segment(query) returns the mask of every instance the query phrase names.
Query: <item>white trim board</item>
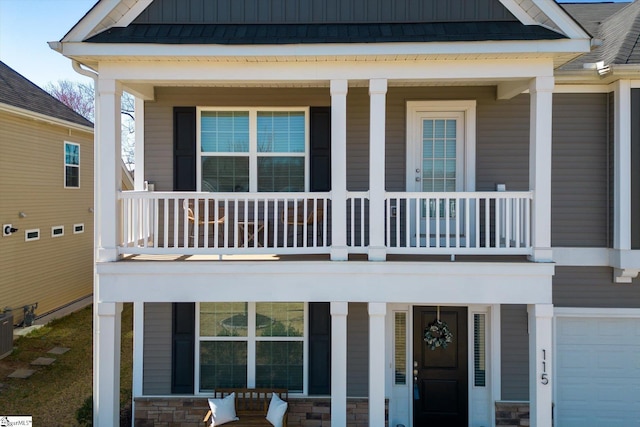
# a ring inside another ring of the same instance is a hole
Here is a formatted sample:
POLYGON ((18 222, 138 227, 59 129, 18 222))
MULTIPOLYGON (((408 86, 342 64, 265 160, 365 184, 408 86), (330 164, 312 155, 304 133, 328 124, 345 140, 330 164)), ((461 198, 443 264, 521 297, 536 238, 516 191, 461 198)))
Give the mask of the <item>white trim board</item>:
POLYGON ((640 309, 634 308, 597 308, 575 307, 554 307, 554 317, 575 317, 579 318, 584 317, 607 318, 640 318, 640 309))

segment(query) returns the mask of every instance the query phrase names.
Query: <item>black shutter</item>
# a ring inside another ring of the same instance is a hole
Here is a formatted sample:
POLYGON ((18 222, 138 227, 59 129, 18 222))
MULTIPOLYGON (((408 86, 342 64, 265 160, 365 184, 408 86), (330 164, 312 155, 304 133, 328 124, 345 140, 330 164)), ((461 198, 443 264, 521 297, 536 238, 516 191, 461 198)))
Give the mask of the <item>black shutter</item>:
POLYGON ((196 191, 196 107, 174 107, 174 191, 196 191))
POLYGON ((309 303, 309 394, 314 395, 326 395, 330 394, 331 380, 331 326, 330 303, 309 303))
POLYGON ((173 303, 172 318, 172 379, 171 390, 172 394, 194 394, 194 356, 195 334, 195 303, 173 303))
POLYGON ((322 192, 331 190, 331 107, 310 107, 310 190, 313 192, 322 192))

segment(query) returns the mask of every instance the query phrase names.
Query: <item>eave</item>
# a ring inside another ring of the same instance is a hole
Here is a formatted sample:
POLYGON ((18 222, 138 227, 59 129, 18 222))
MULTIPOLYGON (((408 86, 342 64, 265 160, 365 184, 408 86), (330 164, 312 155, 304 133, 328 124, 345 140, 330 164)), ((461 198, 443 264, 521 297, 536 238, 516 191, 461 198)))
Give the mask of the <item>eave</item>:
POLYGON ((93 127, 85 126, 68 121, 56 118, 7 104, 3 103, 0 103, 0 111, 5 112, 26 118, 54 125, 62 126, 66 128, 84 132, 93 133, 94 131, 93 127))
POLYGON ((300 45, 233 45, 171 45, 149 44, 99 44, 66 42, 61 44, 59 51, 65 56, 78 61, 91 68, 97 69, 100 62, 139 61, 256 62, 315 62, 351 60, 378 61, 445 60, 458 59, 511 59, 552 58, 556 68, 584 53, 590 51, 590 39, 562 39, 539 41, 485 41, 477 42, 395 43, 310 44, 300 45))

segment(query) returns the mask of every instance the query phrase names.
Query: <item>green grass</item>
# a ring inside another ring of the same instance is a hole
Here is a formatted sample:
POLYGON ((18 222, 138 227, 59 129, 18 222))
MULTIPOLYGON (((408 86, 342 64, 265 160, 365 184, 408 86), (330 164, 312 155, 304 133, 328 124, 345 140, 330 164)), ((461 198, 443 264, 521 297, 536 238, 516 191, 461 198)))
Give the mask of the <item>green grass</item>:
MULTIPOLYGON (((24 337, 14 341, 14 350, 10 356, 0 360, 0 382, 4 385, 0 390, 0 415, 32 415, 34 425, 61 426, 77 426, 75 412, 92 393, 92 306, 56 320, 24 337), (19 368, 36 369, 35 373, 28 379, 18 379, 6 378, 10 373, 19 368), (50 357, 57 359, 51 366, 30 367, 29 363, 39 357, 50 357), (46 352, 55 347, 68 347, 72 349, 63 355, 51 355, 46 352)), ((132 378, 132 354, 133 342, 132 319, 132 304, 125 304, 122 316, 121 393, 121 406, 128 404, 131 400, 132 378)))

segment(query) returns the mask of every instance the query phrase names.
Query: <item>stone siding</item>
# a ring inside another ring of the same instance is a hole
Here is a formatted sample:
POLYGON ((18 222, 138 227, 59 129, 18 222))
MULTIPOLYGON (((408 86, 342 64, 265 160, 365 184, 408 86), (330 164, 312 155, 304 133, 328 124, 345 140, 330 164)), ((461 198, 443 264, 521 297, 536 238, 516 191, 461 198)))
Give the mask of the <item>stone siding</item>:
MULTIPOLYGON (((202 421, 208 409, 207 399, 201 398, 175 397, 168 397, 148 398, 135 398, 135 427, 203 427, 202 421)), ((289 398, 288 427, 331 427, 331 405, 330 398, 289 398)), ((347 403, 347 427, 369 427, 368 398, 348 398, 347 403)), ((388 425, 388 400, 385 405, 385 425, 388 425)))
POLYGON ((521 427, 526 427, 530 426, 529 413, 529 402, 496 402, 496 426, 521 427))

